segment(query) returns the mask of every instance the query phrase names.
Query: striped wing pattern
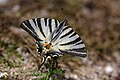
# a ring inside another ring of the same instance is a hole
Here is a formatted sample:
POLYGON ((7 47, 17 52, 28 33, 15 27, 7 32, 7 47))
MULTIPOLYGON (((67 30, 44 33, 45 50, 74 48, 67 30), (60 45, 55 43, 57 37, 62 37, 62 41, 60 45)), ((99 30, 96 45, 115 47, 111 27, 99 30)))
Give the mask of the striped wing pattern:
POLYGON ((50 39, 50 34, 53 33, 58 26, 59 25, 59 21, 54 19, 42 18, 34 18, 36 19, 32 19, 26 20, 21 23, 21 27, 25 30, 32 36, 33 36, 35 40, 40 40, 42 42, 43 40, 43 42, 47 40, 49 37, 50 39))
POLYGON ((86 56, 86 50, 85 46, 83 42, 79 36, 73 29, 68 26, 66 26, 66 20, 65 20, 61 22, 58 21, 58 20, 46 18, 36 18, 34 19, 30 19, 23 22, 22 21, 21 27, 25 30, 32 36, 33 36, 36 41, 40 41, 41 44, 46 42, 51 43, 52 43, 52 50, 61 53, 69 54, 77 56, 84 57, 86 56))
POLYGON ((60 36, 59 43, 58 42, 59 50, 64 53, 73 55, 83 57, 87 56, 86 55, 86 50, 85 46, 83 42, 79 36, 73 29, 68 26, 65 26, 60 36))

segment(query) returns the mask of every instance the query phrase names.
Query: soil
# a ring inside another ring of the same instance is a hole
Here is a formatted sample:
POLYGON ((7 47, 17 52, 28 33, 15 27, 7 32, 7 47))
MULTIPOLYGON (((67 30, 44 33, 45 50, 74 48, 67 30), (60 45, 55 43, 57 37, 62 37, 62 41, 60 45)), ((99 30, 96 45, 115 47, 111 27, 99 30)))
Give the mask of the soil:
POLYGON ((69 80, 120 80, 120 4, 119 6, 120 2, 119 0, 0 0, 0 72, 4 72, 8 73, 7 80, 31 80, 35 78, 34 76, 31 76, 31 72, 32 73, 36 72, 38 65, 40 62, 42 57, 41 56, 37 54, 36 47, 35 43, 33 39, 30 35, 20 28, 20 23, 25 20, 33 18, 39 18, 43 17, 48 18, 53 18, 57 19, 61 21, 65 19, 69 20, 68 21, 68 25, 70 25, 81 37, 85 44, 87 48, 87 58, 81 58, 73 56, 67 55, 64 56, 59 59, 59 66, 64 70, 66 70, 64 76, 69 80))

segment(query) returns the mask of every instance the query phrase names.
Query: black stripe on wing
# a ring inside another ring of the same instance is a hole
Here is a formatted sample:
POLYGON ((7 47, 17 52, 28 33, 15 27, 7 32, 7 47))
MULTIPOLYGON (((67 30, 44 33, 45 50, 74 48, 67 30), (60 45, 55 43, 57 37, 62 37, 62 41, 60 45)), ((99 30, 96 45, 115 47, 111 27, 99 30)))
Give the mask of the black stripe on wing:
POLYGON ((62 30, 62 32, 68 29, 69 28, 71 27, 67 26, 63 28, 65 29, 62 30))
POLYGON ((60 22, 59 26, 57 28, 53 33, 52 35, 52 39, 50 39, 54 42, 57 38, 58 40, 58 38, 62 32, 63 29, 67 22, 65 19, 64 21, 60 22))
POLYGON ((59 44, 58 47, 60 52, 66 54, 74 55, 75 56, 86 57, 86 51, 87 53, 85 46, 83 42, 79 36, 73 29, 68 26, 65 26, 63 30, 62 31, 61 35, 60 36, 60 40, 58 44, 59 44))
POLYGON ((73 32, 73 30, 72 28, 69 32, 60 37, 60 39, 65 37, 69 35, 73 32))
POLYGON ((49 19, 49 24, 48 24, 50 31, 51 34, 52 32, 52 24, 51 23, 52 19, 49 19))
POLYGON ((87 53, 86 49, 81 50, 83 49, 81 49, 79 53, 79 51, 74 51, 75 50, 77 49, 75 49, 72 51, 70 50, 60 50, 60 49, 58 50, 62 53, 69 54, 74 56, 78 56, 83 57, 83 58, 87 56, 86 51, 87 53))
POLYGON ((86 48, 84 47, 82 48, 77 48, 73 49, 75 48, 71 49, 66 49, 66 51, 70 51, 79 52, 85 53, 86 52, 86 48))
POLYGON ((81 40, 79 36, 78 38, 77 38, 74 40, 66 43, 60 44, 61 46, 70 45, 74 44, 80 41, 81 40))
POLYGON ((55 19, 55 23, 56 27, 55 25, 56 29, 58 27, 58 23, 60 23, 56 20, 55 19))
POLYGON ((44 18, 45 26, 47 26, 47 19, 49 18, 44 18))
POLYGON ((38 36, 30 24, 28 20, 24 21, 20 24, 20 27, 26 31, 37 41, 40 40, 38 41, 42 41, 42 40, 38 38, 38 36))
POLYGON ((74 30, 74 33, 71 35, 70 35, 69 39, 70 38, 76 35, 77 34, 74 30))
POLYGON ((45 38, 46 38, 46 37, 41 26, 42 26, 41 23, 41 18, 37 18, 37 23, 40 30, 40 31, 45 38))
POLYGON ((82 40, 81 42, 76 43, 75 45, 77 45, 84 44, 82 40))
POLYGON ((37 25, 37 24, 35 20, 36 19, 32 19, 35 25, 36 27, 37 25))
POLYGON ((36 35, 39 39, 44 40, 46 39, 44 38, 47 38, 57 29, 59 25, 59 21, 54 19, 44 18, 36 18, 32 19, 26 20, 21 23, 21 27, 22 25, 24 30, 25 29, 30 35, 34 36, 35 39, 37 37, 35 37, 36 35))
POLYGON ((24 21, 24 24, 31 30, 35 33, 34 29, 33 28, 28 20, 24 21))

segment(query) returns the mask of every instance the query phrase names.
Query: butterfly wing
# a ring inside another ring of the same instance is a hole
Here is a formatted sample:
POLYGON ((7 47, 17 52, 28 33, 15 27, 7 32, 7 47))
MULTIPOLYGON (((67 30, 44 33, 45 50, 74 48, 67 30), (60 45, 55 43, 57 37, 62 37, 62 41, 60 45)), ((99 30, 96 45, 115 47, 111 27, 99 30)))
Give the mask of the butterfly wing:
POLYGON ((59 24, 59 21, 54 19, 44 18, 34 18, 36 19, 31 19, 23 21, 20 26, 22 27, 20 28, 22 28, 30 34, 36 41, 38 53, 42 53, 42 45, 41 44, 46 42, 47 39, 49 42, 49 39, 52 33, 55 31, 59 24))
MULTIPOLYGON (((83 42, 76 32, 71 28, 67 26, 64 25, 66 25, 66 21, 65 20, 59 23, 59 21, 54 19, 42 18, 34 18, 36 19, 31 19, 24 21, 21 23, 21 27, 25 30, 36 40, 36 44, 38 45, 38 49, 40 49, 41 45, 40 44, 45 42, 48 38, 48 41, 51 41, 53 46, 53 50, 64 53, 78 56, 85 57, 86 55, 86 51, 85 46, 83 42)), ((39 50, 42 51, 42 50, 43 49, 39 50)))
POLYGON ((56 29, 51 35, 51 42, 53 42, 54 43, 58 38, 59 40, 59 36, 61 35, 63 29, 66 24, 66 20, 62 20, 64 21, 61 21, 56 29))
POLYGON ((36 19, 32 19, 26 20, 21 23, 21 27, 31 35, 36 41, 38 40, 42 41, 40 42, 47 40, 45 39, 49 37, 51 33, 53 33, 56 28, 58 27, 59 23, 59 21, 54 19, 44 18, 34 18, 36 19))
POLYGON ((85 46, 83 42, 79 36, 73 29, 68 26, 64 26, 62 30, 62 32, 58 38, 58 40, 57 38, 55 42, 54 40, 54 45, 53 45, 56 50, 62 53, 74 55, 75 56, 86 57, 86 50, 85 46))

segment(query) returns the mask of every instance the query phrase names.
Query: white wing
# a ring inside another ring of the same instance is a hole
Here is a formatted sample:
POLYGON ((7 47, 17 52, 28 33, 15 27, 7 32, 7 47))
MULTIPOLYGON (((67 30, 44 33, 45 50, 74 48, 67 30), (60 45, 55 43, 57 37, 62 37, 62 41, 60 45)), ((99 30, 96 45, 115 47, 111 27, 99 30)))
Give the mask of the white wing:
POLYGON ((52 43, 54 47, 52 48, 55 50, 59 51, 61 53, 69 54, 82 57, 86 57, 86 50, 85 46, 83 42, 79 36, 73 29, 68 26, 64 26, 62 30, 61 29, 61 33, 58 37, 54 42, 55 43, 52 43))
POLYGON ((58 26, 59 25, 59 21, 54 19, 44 18, 34 18, 36 19, 31 19, 24 21, 21 23, 21 27, 25 30, 32 36, 35 37, 33 38, 37 40, 35 41, 40 40, 41 42, 47 40, 50 36, 50 34, 54 32, 58 26))
POLYGON ((36 41, 36 42, 38 46, 38 50, 39 49, 41 53, 42 51, 42 49, 40 49, 41 45, 39 44, 44 43, 45 43, 46 40, 48 43, 51 42, 53 47, 51 48, 54 50, 60 52, 58 53, 62 53, 74 55, 84 57, 86 56, 86 50, 85 46, 83 42, 76 32, 71 28, 67 26, 66 25, 66 20, 63 21, 59 23, 59 21, 54 19, 42 18, 34 18, 36 19, 31 19, 24 21, 21 23, 21 27, 25 30, 32 36, 33 36, 36 41))

